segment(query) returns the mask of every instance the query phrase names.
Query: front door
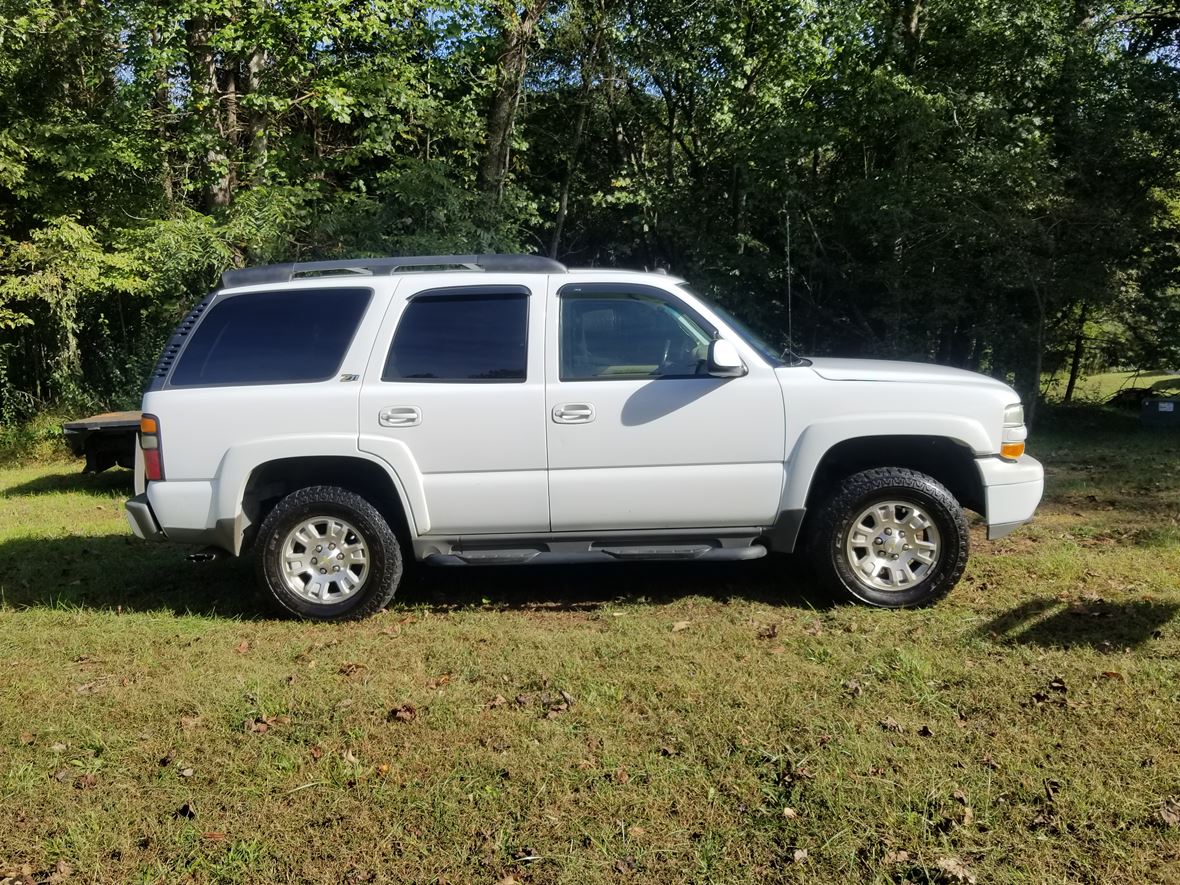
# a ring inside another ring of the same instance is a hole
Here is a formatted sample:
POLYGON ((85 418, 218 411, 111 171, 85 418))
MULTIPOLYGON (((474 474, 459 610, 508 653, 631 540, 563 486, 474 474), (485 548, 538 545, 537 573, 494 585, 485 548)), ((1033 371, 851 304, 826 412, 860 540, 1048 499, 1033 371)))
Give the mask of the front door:
POLYGON ((548 320, 546 407, 551 520, 554 531, 751 526, 770 525, 777 515, 783 481, 784 416, 781 392, 773 369, 743 350, 749 373, 743 377, 723 379, 706 375, 707 349, 718 330, 673 294, 655 286, 603 283, 561 285, 560 277, 551 277, 556 294, 548 320))
POLYGON ((443 288, 422 286, 410 277, 402 281, 384 323, 360 393, 360 446, 415 477, 403 477, 403 484, 420 487, 423 499, 414 510, 419 534, 454 536, 503 532, 548 531, 543 351, 544 331, 545 276, 528 277, 529 285, 480 285, 477 275, 457 277, 456 283, 443 288))

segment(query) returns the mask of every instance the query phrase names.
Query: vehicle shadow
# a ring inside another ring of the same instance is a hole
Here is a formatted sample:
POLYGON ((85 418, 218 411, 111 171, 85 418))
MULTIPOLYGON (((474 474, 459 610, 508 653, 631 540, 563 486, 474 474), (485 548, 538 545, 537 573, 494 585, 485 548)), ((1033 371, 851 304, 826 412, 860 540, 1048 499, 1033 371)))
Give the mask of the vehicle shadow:
POLYGON ((1125 649, 1137 647, 1158 636, 1165 625, 1180 612, 1180 604, 1141 600, 1118 602, 1098 600, 1067 604, 1053 598, 1039 598, 1025 602, 978 628, 978 635, 985 640, 1007 645, 1016 644, 1058 649, 1088 647, 1105 652, 1120 652, 1125 649))
POLYGON ((41 476, 26 482, 0 489, 0 497, 10 498, 23 496, 72 492, 104 497, 125 493, 129 498, 133 493, 134 475, 132 471, 120 468, 113 468, 98 474, 86 473, 82 471, 57 473, 41 476))
MULTIPOLYGON (((200 564, 186 562, 187 548, 145 542, 128 535, 56 538, 17 538, 0 542, 0 605, 10 608, 36 607, 75 608, 109 611, 163 611, 254 620, 275 618, 277 611, 255 583, 252 558, 227 558, 200 564)), ((589 610, 607 604, 657 604, 696 594, 722 601, 743 599, 810 609, 828 607, 833 603, 815 589, 814 583, 794 558, 769 558, 745 563, 655 563, 582 566, 518 566, 455 568, 410 565, 393 607, 427 607, 440 610, 484 606, 496 609, 589 610)))

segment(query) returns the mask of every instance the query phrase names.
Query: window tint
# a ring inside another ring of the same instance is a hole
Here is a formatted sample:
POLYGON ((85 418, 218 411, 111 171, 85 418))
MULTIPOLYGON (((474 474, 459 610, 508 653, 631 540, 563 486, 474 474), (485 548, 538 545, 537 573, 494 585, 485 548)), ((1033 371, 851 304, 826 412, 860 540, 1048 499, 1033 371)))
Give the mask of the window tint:
POLYGON ((526 290, 509 292, 479 291, 438 294, 425 293, 412 298, 401 317, 387 357, 382 377, 384 381, 518 382, 526 380, 528 303, 526 290))
POLYGON ((563 291, 561 305, 561 380, 578 380, 620 377, 682 377, 706 373, 708 348, 712 335, 692 316, 672 302, 656 296, 633 292, 563 291))
POLYGON ((197 327, 169 381, 174 386, 303 382, 327 380, 338 370, 372 293, 367 289, 312 289, 242 294, 217 302, 197 327))

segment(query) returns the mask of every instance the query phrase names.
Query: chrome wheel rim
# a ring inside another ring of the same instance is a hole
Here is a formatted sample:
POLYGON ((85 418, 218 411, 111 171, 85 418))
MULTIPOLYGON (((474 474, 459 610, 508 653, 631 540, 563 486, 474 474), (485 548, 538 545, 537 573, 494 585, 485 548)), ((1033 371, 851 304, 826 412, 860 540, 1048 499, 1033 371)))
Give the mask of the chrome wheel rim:
POLYGON ((367 544, 360 532, 350 523, 337 517, 315 516, 304 521, 287 534, 281 549, 281 565, 284 581, 289 590, 302 599, 315 604, 328 605, 338 603, 353 596, 364 586, 370 571, 367 544))
POLYGON ((871 505, 852 521, 846 533, 845 552, 852 572, 861 584, 873 590, 893 592, 910 589, 927 577, 938 562, 941 549, 940 534, 929 514, 921 507, 910 501, 888 500, 871 505))

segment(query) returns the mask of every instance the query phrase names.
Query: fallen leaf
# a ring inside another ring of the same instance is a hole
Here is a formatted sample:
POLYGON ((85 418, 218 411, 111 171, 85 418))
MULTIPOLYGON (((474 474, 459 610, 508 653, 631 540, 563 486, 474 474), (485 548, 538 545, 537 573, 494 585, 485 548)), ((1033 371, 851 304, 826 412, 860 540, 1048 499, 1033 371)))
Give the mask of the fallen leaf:
POLYGON ((683 620, 674 623, 671 628, 672 632, 680 632, 689 628, 691 621, 683 620))
POLYGON ((344 761, 351 764, 359 764, 359 760, 351 748, 346 748, 341 754, 344 761))
POLYGON ((862 685, 855 680, 847 680, 842 684, 847 693, 853 698, 860 697, 863 693, 862 685))
POLYGON ((448 673, 445 673, 431 680, 427 684, 428 688, 432 690, 437 690, 447 685, 452 679, 452 674, 448 673))
POLYGON ((82 684, 75 687, 75 691, 80 694, 87 694, 94 693, 98 688, 97 682, 87 682, 89 683, 82 684))
POLYGON ((944 873, 950 881, 967 885, 973 885, 977 882, 977 878, 969 869, 959 857, 946 857, 938 859, 937 864, 938 869, 944 873))
POLYGON ((884 854, 883 861, 886 864, 901 864, 909 861, 909 856, 908 851, 904 850, 891 851, 884 854))
POLYGON ((319 761, 324 754, 324 749, 318 745, 313 745, 309 751, 314 761, 319 761))
POLYGON ((507 702, 503 695, 497 694, 492 700, 487 703, 486 707, 489 709, 496 709, 505 706, 507 702))
POLYGON ((762 640, 768 640, 776 638, 778 634, 778 627, 777 622, 769 625, 765 625, 758 628, 756 635, 757 639, 762 640))
POLYGON ((918 729, 917 734, 922 737, 931 737, 934 733, 932 729, 926 723, 918 729))
POLYGON ((981 764, 990 769, 997 770, 1000 766, 993 758, 991 754, 985 752, 980 759, 981 764))
POLYGON ((631 861, 627 859, 618 859, 614 865, 614 870, 620 874, 628 874, 633 868, 631 861))
POLYGON ((178 772, 180 777, 185 778, 192 777, 194 773, 194 769, 190 767, 182 769, 178 772))
POLYGON ((59 782, 63 782, 73 773, 71 769, 63 768, 51 773, 50 777, 59 782))
POLYGON ((1171 828, 1180 827, 1180 802, 1173 800, 1168 800, 1163 803, 1158 812, 1159 819, 1167 827, 1171 828))
POLYGON ((194 714, 181 715, 179 722, 180 726, 183 730, 192 730, 200 724, 201 720, 200 714, 194 714))
POLYGON ((808 858, 808 853, 807 849, 796 849, 793 854, 793 861, 797 864, 803 864, 808 858))
POLYGON ((21 744, 27 746, 33 744, 35 739, 32 733, 23 730, 19 735, 18 739, 21 744))
POLYGON ((352 678, 357 676, 364 672, 367 668, 366 664, 354 662, 347 662, 338 669, 338 674, 348 678, 352 678))
POLYGON ((633 826, 629 828, 628 833, 632 838, 639 838, 646 835, 646 829, 641 826, 633 826))
POLYGON ((813 621, 804 628, 804 632, 815 637, 823 634, 823 628, 819 621, 813 621))
POLYGON ((92 788, 96 785, 97 781, 96 775, 92 773, 82 773, 74 780, 74 787, 79 790, 84 790, 92 788))
POLYGON ((952 792, 952 798, 957 801, 961 804, 966 805, 967 803, 967 799, 966 794, 961 790, 957 789, 952 792))
POLYGON ((66 744, 60 742, 56 742, 49 747, 53 752, 58 753, 64 752, 68 748, 66 744))
POLYGON ((387 775, 391 767, 386 763, 381 763, 377 765, 376 770, 378 775, 383 776, 387 775))
POLYGON ((517 881, 512 875, 508 875, 497 881, 496 885, 518 885, 517 881))
POLYGON ((227 837, 224 832, 214 831, 210 831, 202 834, 202 838, 209 841, 225 841, 227 837))
POLYGON ((70 863, 63 859, 59 859, 54 868, 54 872, 49 876, 47 881, 53 885, 63 882, 69 878, 74 874, 74 869, 70 863))
POLYGON ((1063 693, 1068 691, 1067 686, 1063 678, 1059 676, 1049 682, 1048 687, 1051 690, 1063 693))
POLYGON ((1101 675, 1105 678, 1112 680, 1125 681, 1125 677, 1122 673, 1115 671, 1103 671, 1101 675))
POLYGON ((533 699, 533 695, 529 694, 518 694, 514 699, 514 703, 519 707, 526 707, 532 704, 533 699))
POLYGON ((571 707, 574 705, 575 701, 574 697, 571 694, 564 690, 559 690, 559 693, 565 704, 571 707))
POLYGON ((785 807, 783 810, 783 817, 788 820, 792 820, 797 819, 798 815, 797 811, 793 808, 789 807, 785 807))
POLYGON ((415 706, 410 703, 405 703, 391 710, 387 716, 387 721, 412 722, 417 718, 418 713, 415 706))
POLYGON ((888 732, 901 733, 904 731, 903 726, 891 717, 886 717, 878 722, 882 729, 888 732))
POLYGON ((250 650, 251 646, 249 640, 243 639, 239 644, 234 647, 234 651, 240 654, 245 654, 250 650))

